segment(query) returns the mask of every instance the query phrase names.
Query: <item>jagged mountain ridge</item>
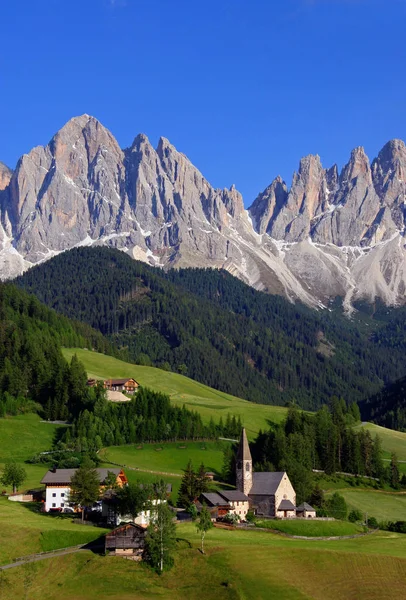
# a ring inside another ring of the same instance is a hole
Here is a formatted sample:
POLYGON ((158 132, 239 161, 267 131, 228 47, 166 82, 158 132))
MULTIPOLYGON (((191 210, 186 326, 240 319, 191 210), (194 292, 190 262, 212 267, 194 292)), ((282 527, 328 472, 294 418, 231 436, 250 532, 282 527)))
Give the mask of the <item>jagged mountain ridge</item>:
POLYGON ((378 297, 391 306, 405 303, 406 277, 405 223, 406 179, 406 146, 400 139, 388 142, 371 165, 362 147, 355 149, 340 174, 336 166, 324 169, 318 156, 308 156, 302 159, 289 189, 279 176, 245 211, 241 194, 233 187, 221 190, 213 188, 187 158, 162 137, 155 150, 145 135, 138 135, 130 148, 122 150, 111 133, 92 117, 84 115, 68 122, 45 147, 37 147, 20 159, 14 172, 0 165, 0 275, 4 278, 20 274, 30 266, 75 246, 106 244, 125 250, 134 258, 165 267, 203 266, 226 269, 256 288, 298 299, 312 306, 326 305, 333 297, 342 296, 347 310, 351 310, 354 299, 378 297))

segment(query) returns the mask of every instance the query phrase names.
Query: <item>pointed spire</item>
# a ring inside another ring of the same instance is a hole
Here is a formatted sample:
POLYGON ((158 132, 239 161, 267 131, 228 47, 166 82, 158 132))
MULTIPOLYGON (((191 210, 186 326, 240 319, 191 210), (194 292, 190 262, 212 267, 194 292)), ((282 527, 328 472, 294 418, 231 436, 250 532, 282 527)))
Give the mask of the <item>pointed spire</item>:
POLYGON ((241 434, 239 445, 237 453, 237 460, 245 461, 247 460, 252 461, 252 459, 249 446, 245 428, 243 428, 241 434))

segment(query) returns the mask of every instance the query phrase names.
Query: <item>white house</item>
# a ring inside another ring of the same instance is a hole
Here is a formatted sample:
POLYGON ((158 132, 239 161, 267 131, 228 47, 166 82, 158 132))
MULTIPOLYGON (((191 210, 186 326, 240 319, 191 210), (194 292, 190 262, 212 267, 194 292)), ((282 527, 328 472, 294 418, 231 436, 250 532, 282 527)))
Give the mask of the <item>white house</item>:
MULTIPOLYGON (((45 511, 48 512, 53 509, 62 511, 69 506, 69 497, 71 489, 71 480, 77 469, 54 469, 48 471, 41 481, 46 487, 45 511)), ((115 474, 117 485, 121 487, 126 484, 128 480, 121 468, 105 469, 107 468, 95 469, 99 477, 101 490, 109 472, 115 474)))

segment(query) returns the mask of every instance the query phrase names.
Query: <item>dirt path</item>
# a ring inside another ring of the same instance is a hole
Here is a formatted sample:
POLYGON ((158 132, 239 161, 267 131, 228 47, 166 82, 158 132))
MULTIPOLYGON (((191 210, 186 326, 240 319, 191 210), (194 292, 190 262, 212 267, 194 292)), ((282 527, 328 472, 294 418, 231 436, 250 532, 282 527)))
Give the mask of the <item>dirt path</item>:
POLYGON ((41 553, 30 555, 26 557, 21 557, 21 560, 13 562, 12 563, 0 566, 0 571, 17 567, 30 563, 65 555, 81 551, 82 550, 87 550, 86 546, 76 546, 68 548, 58 551, 58 550, 45 553, 41 553))

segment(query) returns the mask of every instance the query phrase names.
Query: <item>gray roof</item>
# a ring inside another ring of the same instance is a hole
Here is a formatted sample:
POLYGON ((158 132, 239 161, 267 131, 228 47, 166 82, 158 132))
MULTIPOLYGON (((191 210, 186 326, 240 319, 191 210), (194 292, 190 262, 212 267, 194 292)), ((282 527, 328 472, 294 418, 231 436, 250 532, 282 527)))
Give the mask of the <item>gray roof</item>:
MULTIPOLYGON (((41 483, 49 485, 54 484, 69 484, 71 481, 72 476, 73 476, 77 469, 56 469, 55 471, 49 470, 42 479, 41 483)), ((109 472, 113 472, 116 476, 120 473, 121 469, 117 468, 99 468, 95 469, 99 477, 101 483, 104 482, 109 472)))
POLYGON ((241 433, 239 445, 237 453, 237 459, 243 461, 247 460, 251 461, 252 457, 250 451, 248 442, 245 428, 243 428, 241 433))
POLYGON ((242 492, 237 490, 222 490, 218 491, 219 496, 220 495, 228 501, 231 502, 243 501, 247 502, 249 501, 249 497, 242 492))
POLYGON ((296 510, 299 512, 307 511, 311 511, 316 512, 316 509, 309 505, 309 504, 305 502, 298 506, 296 510))
POLYGON ((273 495, 278 488, 286 472, 253 472, 253 484, 251 489, 248 495, 273 495))
POLYGON ((201 497, 203 501, 212 506, 216 506, 220 505, 223 506, 228 504, 228 502, 221 496, 217 493, 202 493, 201 497))
POLYGON ((296 508, 292 502, 289 500, 286 499, 282 500, 277 510, 288 511, 296 510, 296 508))

